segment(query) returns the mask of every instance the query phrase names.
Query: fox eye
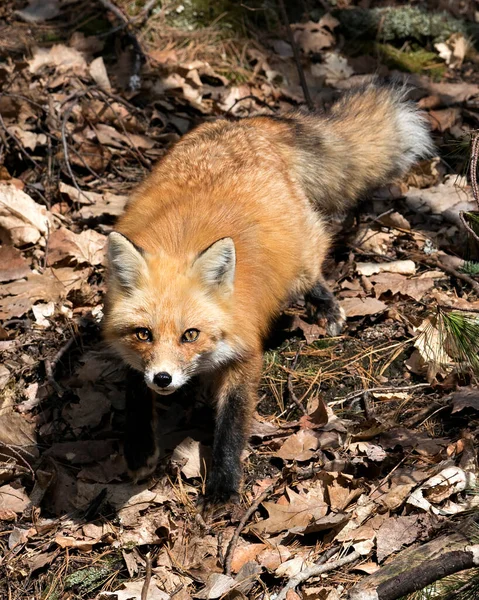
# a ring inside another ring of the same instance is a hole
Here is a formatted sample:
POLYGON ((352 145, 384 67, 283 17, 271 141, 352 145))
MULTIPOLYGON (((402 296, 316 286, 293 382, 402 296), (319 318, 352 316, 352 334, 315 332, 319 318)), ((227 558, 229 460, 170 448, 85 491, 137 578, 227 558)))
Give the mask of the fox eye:
POLYGON ((147 328, 139 328, 135 329, 135 334, 138 340, 142 341, 143 342, 151 342, 152 340, 152 332, 147 328))
POLYGON ((184 342, 193 342, 197 340, 200 333, 200 331, 194 328, 185 331, 182 336, 181 341, 184 342))

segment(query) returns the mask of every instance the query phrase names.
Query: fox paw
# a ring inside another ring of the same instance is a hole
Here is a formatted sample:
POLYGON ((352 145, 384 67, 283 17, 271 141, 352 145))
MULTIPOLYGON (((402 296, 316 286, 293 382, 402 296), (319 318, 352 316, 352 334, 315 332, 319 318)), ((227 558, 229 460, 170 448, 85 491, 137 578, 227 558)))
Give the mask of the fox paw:
POLYGON ((154 451, 146 456, 142 456, 138 453, 133 455, 125 453, 125 457, 127 464, 129 477, 136 483, 149 478, 156 469, 159 458, 159 449, 155 447, 154 451))

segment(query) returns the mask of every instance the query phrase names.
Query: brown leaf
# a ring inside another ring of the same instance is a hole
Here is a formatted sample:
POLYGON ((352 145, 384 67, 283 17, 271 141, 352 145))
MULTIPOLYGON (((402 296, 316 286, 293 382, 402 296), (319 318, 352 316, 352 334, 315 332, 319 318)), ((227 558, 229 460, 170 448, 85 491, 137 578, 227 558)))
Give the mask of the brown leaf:
POLYGON ((257 560, 260 565, 270 571, 275 571, 280 565, 291 557, 291 551, 287 547, 282 545, 278 545, 271 548, 267 548, 257 555, 257 560))
POLYGON ((314 455, 319 446, 318 438, 310 429, 301 429, 300 431, 290 436, 276 453, 278 457, 288 460, 307 461, 314 455))
POLYGON ((422 515, 409 516, 393 517, 386 520, 377 532, 377 554, 378 562, 382 562, 386 557, 400 549, 402 546, 406 546, 411 544, 418 539, 424 537, 430 524, 429 517, 422 515))
POLYGON ((35 74, 47 66, 55 68, 56 73, 64 73, 68 71, 80 75, 86 74, 87 64, 82 54, 77 50, 66 46, 62 44, 57 44, 49 48, 38 48, 34 51, 33 56, 28 62, 30 73, 35 74))
POLYGON ((341 306, 344 310, 347 317, 374 315, 384 311, 387 309, 387 305, 383 302, 371 297, 363 299, 361 298, 347 298, 340 301, 341 306))
POLYGON ((433 131, 437 131, 444 132, 452 128, 460 118, 461 112, 459 108, 446 108, 448 109, 436 110, 432 110, 427 113, 429 117, 430 124, 433 131))
POLYGON ((42 236, 46 236, 49 230, 52 226, 52 219, 46 208, 37 203, 28 195, 14 186, 7 183, 0 183, 0 229, 5 229, 9 236, 15 246, 21 246, 29 244, 34 244, 40 241, 42 236))
POLYGON ((404 296, 408 296, 418 301, 435 285, 435 278, 408 278, 403 275, 392 273, 383 273, 371 276, 370 280, 375 284, 374 289, 377 299, 383 294, 389 292, 393 295, 400 294, 404 296))
POLYGON ((91 229, 88 229, 77 234, 63 227, 53 231, 49 238, 47 261, 49 267, 68 258, 71 264, 90 264, 91 266, 102 264, 105 258, 106 245, 107 237, 91 229))
POLYGON ((76 392, 80 399, 78 403, 71 403, 64 407, 62 413, 63 418, 69 423, 74 432, 79 432, 86 427, 96 427, 100 422, 103 416, 110 410, 111 406, 110 400, 100 391, 93 386, 88 385, 77 390, 76 392))
POLYGON ((31 272, 28 262, 23 257, 19 251, 11 245, 4 244, 0 248, 0 263, 1 267, 0 272, 0 282, 5 282, 20 279, 28 276, 31 272))
POLYGON ((308 525, 312 524, 326 515, 328 511, 328 507, 324 500, 319 497, 315 494, 309 496, 305 494, 301 495, 287 488, 287 496, 283 496, 278 502, 266 502, 262 504, 268 512, 269 517, 251 526, 251 529, 259 534, 267 533, 271 534, 278 533, 282 531, 289 531, 293 529, 298 532, 304 531, 308 525))
POLYGON ((477 389, 464 387, 460 388, 450 396, 451 404, 452 402, 453 407, 451 412, 454 413, 459 412, 467 408, 471 408, 476 411, 479 411, 479 392, 477 389))
POLYGON ((0 510, 10 510, 16 513, 21 513, 30 505, 30 501, 23 487, 14 488, 10 485, 4 485, 0 487, 0 510))
POLYGON ((323 337, 326 335, 326 331, 325 327, 320 326, 317 324, 312 324, 300 318, 299 316, 295 315, 291 324, 290 329, 293 331, 299 328, 303 334, 305 338, 307 343, 310 344, 321 337, 323 337))
POLYGON ((306 54, 316 54, 327 48, 333 47, 335 40, 334 36, 329 29, 340 24, 335 19, 328 15, 328 21, 321 21, 317 22, 309 21, 305 23, 296 23, 291 25, 294 32, 294 37, 296 42, 302 51, 306 54))
MULTIPOLYGON (((144 578, 139 580, 131 581, 121 584, 121 586, 113 592, 101 592, 96 598, 96 600, 141 600, 143 587, 144 587, 145 582, 144 578)), ((157 576, 153 575, 150 581, 148 589, 148 600, 169 600, 170 596, 163 589, 162 581, 157 576)))
POLYGON ((189 437, 181 442, 174 450, 171 459, 172 462, 181 464, 180 469, 187 478, 204 477, 206 470, 206 465, 209 460, 210 450, 199 442, 189 437))
POLYGON ((232 571, 236 573, 247 563, 253 560, 266 548, 266 544, 258 543, 255 544, 251 543, 246 543, 242 545, 237 545, 234 552, 233 558, 231 564, 232 571))

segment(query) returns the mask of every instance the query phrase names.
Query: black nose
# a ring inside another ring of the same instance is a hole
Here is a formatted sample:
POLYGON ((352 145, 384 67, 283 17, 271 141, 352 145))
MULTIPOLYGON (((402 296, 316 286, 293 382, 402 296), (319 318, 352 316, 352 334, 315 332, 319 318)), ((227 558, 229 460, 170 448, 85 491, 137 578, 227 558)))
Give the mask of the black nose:
POLYGON ((166 372, 159 372, 161 373, 157 373, 154 377, 154 384, 158 386, 159 387, 164 388, 168 386, 171 382, 172 378, 170 374, 166 372))

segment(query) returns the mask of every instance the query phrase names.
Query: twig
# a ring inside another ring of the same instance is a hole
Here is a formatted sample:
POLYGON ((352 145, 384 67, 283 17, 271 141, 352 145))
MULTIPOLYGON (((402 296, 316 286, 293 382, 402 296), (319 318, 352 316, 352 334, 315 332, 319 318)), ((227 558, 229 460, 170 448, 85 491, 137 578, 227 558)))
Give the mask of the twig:
POLYGON ((328 404, 330 406, 346 402, 365 395, 366 394, 381 392, 395 392, 408 391, 421 388, 430 387, 430 384, 424 383, 405 386, 392 387, 392 386, 370 388, 368 389, 356 391, 349 394, 343 398, 335 401, 328 404))
MULTIPOLYGON (((478 567, 479 545, 466 546, 463 550, 455 550, 441 554, 438 558, 424 561, 419 565, 396 575, 390 579, 383 581, 375 588, 367 588, 367 580, 357 589, 352 589, 348 596, 348 600, 362 600, 366 598, 380 600, 396 600, 413 592, 421 590, 428 585, 445 577, 464 570, 478 567)), ((277 600, 283 600, 278 596, 277 600)))
POLYGON ((273 108, 267 103, 256 96, 252 94, 250 94, 236 100, 228 110, 226 111, 225 116, 229 114, 235 106, 244 100, 249 99, 254 99, 259 105, 269 109, 270 110, 274 113, 275 109, 273 108))
POLYGON ((146 561, 146 571, 145 580, 142 588, 141 595, 141 600, 148 600, 148 592, 151 579, 152 575, 152 562, 150 552, 148 552, 145 557, 146 561))
POLYGON ((284 0, 278 0, 279 5, 284 23, 288 34, 289 41, 292 47, 294 58, 305 100, 309 110, 314 110, 315 107, 311 97, 304 73, 303 66, 302 68, 300 53, 290 24, 285 6, 284 0))
POLYGON ((479 136, 477 133, 473 138, 472 142, 471 155, 470 173, 471 185, 474 198, 479 209, 479 188, 477 180, 477 165, 479 157, 479 136))
POLYGON ((468 283, 474 290, 479 295, 479 283, 473 279, 468 275, 464 273, 460 272, 453 268, 442 264, 438 259, 426 260, 424 258, 420 261, 427 265, 436 267, 448 274, 461 280, 468 283))
POLYGON ((289 397, 294 401, 297 406, 306 416, 307 412, 296 395, 294 391, 292 380, 294 370, 297 364, 300 353, 302 348, 302 343, 298 349, 292 363, 291 368, 287 378, 287 386, 289 397))
POLYGON ((259 506, 273 490, 278 482, 274 482, 266 488, 250 506, 243 516, 236 529, 229 543, 226 554, 225 559, 224 567, 226 575, 231 576, 231 565, 235 548, 237 544, 240 535, 251 515, 256 511, 259 506))
POLYGON ((355 550, 353 553, 337 560, 329 563, 317 565, 303 571, 290 579, 277 596, 276 600, 285 600, 288 591, 294 589, 303 582, 311 578, 339 568, 347 564, 349 564, 361 558, 361 554, 355 550))

